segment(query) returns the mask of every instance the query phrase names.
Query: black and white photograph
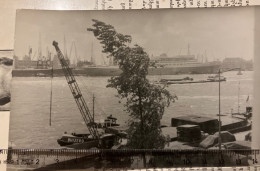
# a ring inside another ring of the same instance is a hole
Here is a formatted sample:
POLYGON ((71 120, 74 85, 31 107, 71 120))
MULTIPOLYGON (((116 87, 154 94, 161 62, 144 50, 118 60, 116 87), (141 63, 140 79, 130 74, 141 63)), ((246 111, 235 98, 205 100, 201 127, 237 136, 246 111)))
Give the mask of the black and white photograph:
POLYGON ((131 10, 121 11, 62 11, 18 10, 16 18, 14 54, 11 95, 12 100, 10 121, 9 146, 14 149, 174 149, 251 149, 251 139, 254 92, 253 82, 254 42, 254 8, 186 9, 131 10))
POLYGON ((13 58, 13 51, 8 49, 0 49, 0 111, 8 111, 10 110, 10 106, 11 92, 10 94, 11 88, 10 88, 11 86, 12 70, 13 58))

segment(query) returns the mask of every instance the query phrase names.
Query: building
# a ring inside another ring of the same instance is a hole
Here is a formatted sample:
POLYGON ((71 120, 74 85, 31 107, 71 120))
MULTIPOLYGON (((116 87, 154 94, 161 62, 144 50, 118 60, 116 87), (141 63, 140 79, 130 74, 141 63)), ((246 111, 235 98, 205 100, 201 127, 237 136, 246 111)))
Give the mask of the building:
POLYGON ((253 70, 253 61, 251 60, 246 60, 242 58, 238 57, 227 57, 229 58, 225 58, 222 63, 222 67, 225 71, 226 70, 237 68, 241 68, 241 70, 253 70))
POLYGON ((43 57, 43 60, 31 60, 31 58, 27 55, 26 54, 22 60, 21 60, 16 56, 14 56, 14 68, 17 69, 46 69, 51 68, 52 64, 52 62, 50 60, 46 59, 43 57))

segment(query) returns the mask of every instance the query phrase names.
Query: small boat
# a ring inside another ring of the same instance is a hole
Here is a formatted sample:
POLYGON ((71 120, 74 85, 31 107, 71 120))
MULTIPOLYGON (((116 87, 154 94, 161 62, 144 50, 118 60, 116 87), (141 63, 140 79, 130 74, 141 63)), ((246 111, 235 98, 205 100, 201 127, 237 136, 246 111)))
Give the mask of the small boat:
POLYGON ((219 75, 214 75, 216 76, 208 76, 207 80, 210 81, 215 82, 222 81, 226 81, 226 78, 224 76, 220 76, 220 77, 219 79, 219 75))
MULTIPOLYGON (((231 109, 231 113, 232 117, 236 115, 237 116, 241 116, 245 119, 248 120, 252 118, 252 113, 253 109, 252 106, 247 106, 245 112, 242 112, 241 114, 240 109, 240 82, 239 80, 238 89, 238 109, 237 113, 233 113, 233 109, 231 109)), ((246 100, 246 104, 249 100, 249 94, 246 100)))
POLYGON ((164 82, 173 81, 193 81, 193 78, 189 77, 183 77, 185 78, 175 79, 161 79, 160 82, 164 82))
MULTIPOLYGON (((67 134, 67 132, 65 132, 60 139, 57 140, 58 144, 61 146, 67 146, 75 144, 85 143, 94 141, 93 137, 89 134, 79 134, 75 133, 67 134)), ((109 116, 108 116, 104 123, 92 123, 94 122, 89 123, 89 127, 91 123, 92 124, 95 124, 95 127, 105 129, 103 128, 115 127, 120 125, 116 123, 117 118, 116 118, 111 115, 109 116)))
POLYGON ((65 146, 66 148, 81 149, 85 149, 96 148, 100 147, 104 149, 109 149, 113 147, 114 145, 114 141, 115 143, 118 138, 115 134, 108 134, 108 133, 101 135, 99 140, 92 138, 90 134, 77 134, 73 133, 75 134, 67 135, 65 134, 62 138, 58 140, 58 142, 60 145, 61 146, 65 146))
MULTIPOLYGON (((186 84, 201 83, 215 82, 219 82, 219 76, 217 75, 213 76, 208 76, 207 80, 193 80, 193 78, 187 77, 186 77, 182 79, 161 79, 160 82, 154 82, 158 84, 158 83, 163 84, 186 84)), ((226 78, 222 76, 220 78, 221 83, 222 81, 226 81, 226 78)))
POLYGON ((117 119, 118 118, 113 117, 111 114, 110 116, 108 116, 104 123, 103 128, 111 127, 118 126, 120 125, 116 123, 117 119))
POLYGON ((69 134, 68 135, 66 131, 61 138, 57 140, 57 141, 60 146, 64 146, 71 145, 77 143, 82 143, 87 142, 92 140, 94 139, 90 137, 90 134, 77 134, 75 133, 69 134))
POLYGON ((240 69, 237 74, 238 75, 243 75, 241 71, 241 69, 240 69))
MULTIPOLYGON (((187 84, 202 83, 217 82, 219 82, 219 80, 217 79, 212 79, 208 80, 203 80, 189 81, 169 81, 163 83, 165 84, 187 84)), ((226 78, 222 78, 221 80, 220 78, 220 82, 225 81, 226 81, 226 78)))
POLYGON ((241 116, 242 116, 246 119, 251 119, 252 117, 252 108, 253 107, 250 106, 246 107, 246 111, 242 113, 232 113, 232 116, 236 115, 241 116))

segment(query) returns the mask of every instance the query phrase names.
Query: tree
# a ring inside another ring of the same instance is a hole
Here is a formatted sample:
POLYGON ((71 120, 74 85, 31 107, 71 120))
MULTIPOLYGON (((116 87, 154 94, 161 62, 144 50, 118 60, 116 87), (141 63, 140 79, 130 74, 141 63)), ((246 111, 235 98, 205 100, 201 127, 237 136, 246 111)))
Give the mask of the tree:
POLYGON ((128 134, 128 148, 143 149, 163 148, 165 143, 165 138, 162 134, 160 126, 160 121, 164 113, 165 107, 169 106, 170 102, 175 101, 176 97, 170 94, 165 88, 158 85, 151 84, 147 78, 148 70, 149 66, 151 65, 149 57, 142 47, 136 44, 131 47, 131 36, 117 33, 113 26, 97 20, 93 20, 93 28, 88 28, 88 31, 92 31, 95 37, 99 40, 103 47, 103 52, 108 54, 108 57, 113 57, 115 62, 117 63, 122 71, 122 73, 118 76, 111 77, 108 81, 107 87, 115 88, 118 93, 118 97, 122 99, 126 99, 126 103, 125 105, 127 113, 130 115, 130 119, 128 123, 129 127, 127 132, 128 134))

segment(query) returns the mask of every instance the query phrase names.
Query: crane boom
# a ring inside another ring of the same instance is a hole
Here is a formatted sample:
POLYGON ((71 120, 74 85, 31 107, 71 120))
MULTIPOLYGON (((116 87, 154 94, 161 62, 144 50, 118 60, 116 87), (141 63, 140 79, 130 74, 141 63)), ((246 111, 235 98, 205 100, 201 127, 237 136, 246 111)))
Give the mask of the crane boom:
POLYGON ((69 66, 68 62, 67 62, 58 46, 58 42, 54 41, 53 42, 53 46, 55 47, 59 61, 60 61, 64 74, 70 89, 73 96, 79 109, 85 123, 90 133, 95 139, 99 139, 99 134, 96 125, 88 107, 87 106, 85 101, 83 97, 79 87, 73 74, 72 71, 69 66))

